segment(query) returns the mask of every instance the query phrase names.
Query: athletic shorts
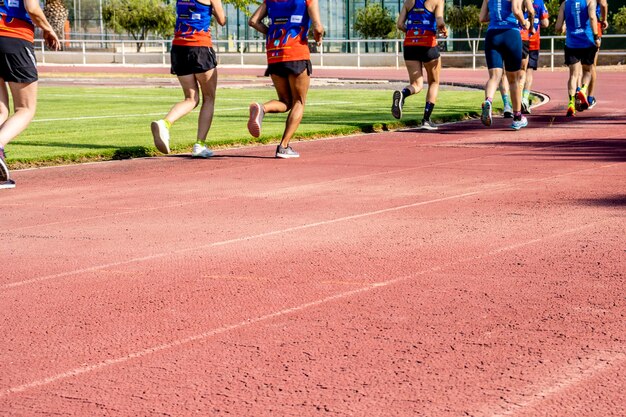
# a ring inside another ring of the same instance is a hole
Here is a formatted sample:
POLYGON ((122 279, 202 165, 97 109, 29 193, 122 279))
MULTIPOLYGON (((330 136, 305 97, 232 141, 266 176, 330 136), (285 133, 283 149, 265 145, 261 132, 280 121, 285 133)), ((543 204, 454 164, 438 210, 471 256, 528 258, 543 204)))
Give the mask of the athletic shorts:
POLYGON ((528 68, 530 68, 534 70, 538 70, 539 54, 539 50, 530 50, 529 53, 528 68))
POLYGON ((580 62, 584 65, 593 65, 595 61, 595 57, 598 50, 599 49, 595 46, 584 48, 570 48, 566 46, 565 49, 565 64, 569 66, 580 62))
POLYGON ((291 75, 299 75, 306 70, 309 77, 312 73, 312 65, 310 60, 300 60, 296 61, 292 61, 280 62, 269 64, 265 72, 265 76, 276 75, 283 78, 287 78, 291 75))
POLYGON ((217 67, 217 60, 215 52, 212 47, 200 46, 189 46, 173 45, 171 49, 171 73, 178 76, 182 76, 194 74, 204 73, 217 67))
POLYGON ((529 57, 530 43, 529 41, 522 41, 522 59, 526 59, 529 57))
POLYGON ((485 53, 487 64, 489 69, 506 67, 506 71, 513 72, 521 69, 522 53, 522 42, 519 30, 513 29, 489 29, 485 39, 485 53))
POLYGON ((21 39, 0 36, 0 78, 7 82, 26 83, 31 83, 38 80, 38 74, 36 66, 36 61, 33 44, 31 42, 21 39))
POLYGON ((403 55, 405 61, 417 61, 425 63, 438 59, 440 56, 439 48, 437 46, 433 47, 421 46, 404 46, 404 50, 403 55))

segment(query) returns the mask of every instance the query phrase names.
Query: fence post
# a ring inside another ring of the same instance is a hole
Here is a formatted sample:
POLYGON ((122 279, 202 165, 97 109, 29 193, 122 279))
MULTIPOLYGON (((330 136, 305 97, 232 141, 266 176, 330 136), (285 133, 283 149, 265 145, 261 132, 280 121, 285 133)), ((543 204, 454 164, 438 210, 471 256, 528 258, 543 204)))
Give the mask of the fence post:
POLYGON ((240 41, 240 45, 239 49, 240 55, 240 66, 243 67, 244 65, 244 49, 245 45, 243 41, 240 41))
POLYGON ((166 63, 166 42, 164 39, 161 44, 162 46, 162 64, 165 65, 166 63))
POLYGON ((477 42, 474 38, 474 40, 472 40, 472 54, 473 70, 476 70, 476 58, 477 46, 477 42))
POLYGON ((320 49, 320 67, 324 67, 324 45, 322 44, 321 43, 319 47, 320 49))
POLYGON ((84 41, 82 41, 82 62, 84 66, 86 63, 86 42, 84 41))
POLYGON ((399 42, 397 39, 394 43, 395 45, 396 65, 396 69, 399 69, 399 42))
POLYGON ((125 44, 123 40, 121 40, 121 44, 122 60, 122 64, 124 65, 126 64, 125 53, 125 44))
POLYGON ((361 44, 360 40, 358 41, 357 42, 357 68, 360 68, 361 66, 361 44))
POLYGON ((554 50, 554 37, 552 37, 551 40, 551 71, 554 72, 554 55, 555 51, 554 50))
POLYGON ((45 64, 45 42, 43 39, 41 42, 41 50, 42 64, 45 64))

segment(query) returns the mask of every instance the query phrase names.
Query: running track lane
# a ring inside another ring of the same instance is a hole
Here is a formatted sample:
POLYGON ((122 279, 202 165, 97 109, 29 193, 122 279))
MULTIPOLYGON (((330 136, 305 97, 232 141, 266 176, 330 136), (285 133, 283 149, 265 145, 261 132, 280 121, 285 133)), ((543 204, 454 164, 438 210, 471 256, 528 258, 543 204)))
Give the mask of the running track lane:
POLYGON ((623 141, 626 110, 609 105, 625 91, 606 92, 597 108, 572 121, 560 117, 562 104, 557 99, 536 112, 530 128, 516 133, 496 128, 482 129, 476 121, 448 127, 436 134, 400 132, 295 144, 304 157, 296 161, 273 161, 271 147, 230 150, 207 162, 168 157, 16 172, 19 188, 0 194, 3 274, 0 280, 0 415, 251 415, 462 416, 626 415, 625 270, 626 148, 623 141))

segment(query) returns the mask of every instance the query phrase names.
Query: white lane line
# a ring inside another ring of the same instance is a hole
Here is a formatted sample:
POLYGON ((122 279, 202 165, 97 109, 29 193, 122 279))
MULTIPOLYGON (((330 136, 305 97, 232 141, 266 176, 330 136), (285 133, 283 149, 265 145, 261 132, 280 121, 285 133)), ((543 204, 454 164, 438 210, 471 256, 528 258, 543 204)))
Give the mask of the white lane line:
POLYGON ((239 329, 286 315, 297 313, 307 309, 381 288, 404 282, 428 273, 438 272, 448 267, 478 260, 540 242, 580 231, 608 221, 604 220, 561 231, 541 238, 506 246, 480 254, 440 265, 399 277, 369 284, 361 288, 343 292, 320 299, 277 311, 264 315, 244 320, 237 323, 216 328, 195 335, 150 347, 116 358, 106 360, 93 364, 81 366, 68 371, 0 391, 0 398, 50 384, 58 381, 74 377, 126 362, 197 341, 201 341, 220 334, 239 329))
POLYGON ((620 165, 622 163, 615 163, 573 171, 542 178, 525 179, 513 184, 499 185, 501 183, 494 183, 484 184, 479 190, 423 201, 391 207, 383 209, 306 224, 278 230, 221 241, 156 254, 133 258, 122 261, 98 265, 86 268, 5 284, 0 287, 0 291, 51 280, 128 264, 147 261, 190 252, 254 240, 327 225, 379 215, 416 207, 488 193, 510 190, 525 184, 559 178, 573 174, 620 165))
POLYGON ((478 415, 492 417, 512 417, 536 407, 546 400, 590 379, 595 376, 610 369, 626 360, 626 354, 619 352, 601 351, 587 358, 577 358, 565 368, 559 370, 558 375, 551 378, 546 378, 526 388, 527 393, 512 394, 504 395, 502 401, 486 410, 473 415, 478 415))
MULTIPOLYGON (((161 115, 162 116, 166 114, 165 112, 160 112, 156 113, 126 114, 106 115, 88 116, 70 117, 58 118, 36 119, 31 122, 33 123, 56 122, 61 121, 76 121, 100 119, 113 119, 115 118, 120 119, 138 117, 157 116, 161 115)), ((358 105, 358 103, 337 101, 335 102, 319 102, 307 103, 306 106, 323 106, 337 104, 347 105, 346 104, 358 105)), ((250 107, 233 107, 231 108, 215 108, 215 114, 226 112, 248 110, 250 107)), ((192 111, 196 114, 199 110, 192 111)))

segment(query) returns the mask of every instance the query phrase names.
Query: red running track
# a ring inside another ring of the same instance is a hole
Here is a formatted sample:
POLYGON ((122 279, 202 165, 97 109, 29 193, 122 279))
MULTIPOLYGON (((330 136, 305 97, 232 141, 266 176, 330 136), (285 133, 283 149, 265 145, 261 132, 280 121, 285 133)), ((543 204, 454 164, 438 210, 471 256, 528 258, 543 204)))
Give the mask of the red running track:
MULTIPOLYGON (((626 222, 626 111, 620 103, 626 92, 623 73, 603 73, 598 106, 573 120, 563 118, 563 99, 535 110, 530 127, 518 133, 499 128, 483 129, 477 120, 446 127, 436 134, 408 131, 296 143, 301 160, 281 161, 271 159, 272 146, 226 150, 210 160, 165 157, 14 172, 19 188, 0 193, 2 236, 0 295, 0 415, 135 416, 235 415, 240 416, 626 416, 626 222)), ((536 84, 557 99, 565 74, 538 74, 536 84)), ((460 77, 479 81, 484 74, 458 72, 460 77)))

